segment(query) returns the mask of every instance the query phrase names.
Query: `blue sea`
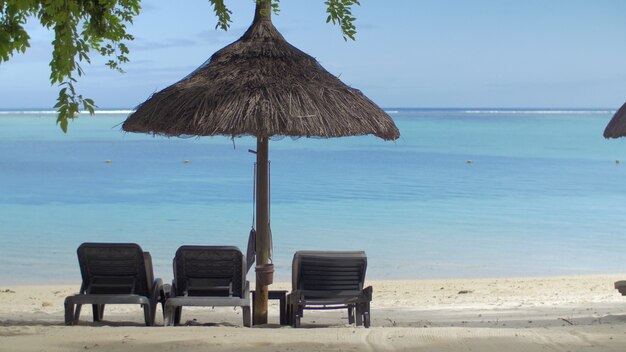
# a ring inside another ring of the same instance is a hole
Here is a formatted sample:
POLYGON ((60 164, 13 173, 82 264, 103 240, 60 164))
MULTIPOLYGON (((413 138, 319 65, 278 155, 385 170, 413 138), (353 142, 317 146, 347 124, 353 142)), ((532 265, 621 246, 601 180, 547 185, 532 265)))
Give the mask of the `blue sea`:
MULTIPOLYGON (((371 136, 334 139, 276 138, 270 142, 271 176, 271 219, 277 280, 289 280, 293 252, 304 249, 367 251, 369 279, 407 279, 575 275, 626 272, 626 140, 605 140, 601 135, 614 110, 466 109, 387 109, 401 131, 401 139, 389 143, 371 136)), ((156 275, 171 280, 171 261, 177 248, 182 244, 237 245, 244 251, 252 221, 253 167, 256 143, 253 138, 167 138, 121 132, 121 125, 128 111, 111 111, 78 117, 64 135, 55 123, 55 114, 43 111, 1 111, 0 118, 0 280, 3 284, 78 283, 80 279, 75 249, 84 241, 136 242, 152 253, 156 275)))

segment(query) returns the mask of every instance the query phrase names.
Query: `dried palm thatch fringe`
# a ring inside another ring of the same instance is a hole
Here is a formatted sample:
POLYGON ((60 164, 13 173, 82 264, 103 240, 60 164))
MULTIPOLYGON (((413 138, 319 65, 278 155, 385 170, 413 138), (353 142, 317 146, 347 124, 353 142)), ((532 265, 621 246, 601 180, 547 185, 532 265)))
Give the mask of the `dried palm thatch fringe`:
POLYGON ((151 96, 148 100, 137 107, 135 112, 123 123, 123 130, 171 136, 191 135, 202 136, 223 135, 235 137, 246 135, 260 137, 282 136, 299 137, 335 137, 372 134, 389 141, 399 138, 399 131, 390 117, 358 90, 349 87, 327 71, 313 58, 288 43, 270 22, 256 16, 253 24, 240 39, 217 52, 204 64, 182 80, 151 96))
POLYGON ((606 127, 603 135, 606 138, 617 138, 626 136, 626 103, 624 103, 618 111, 614 115, 606 127))

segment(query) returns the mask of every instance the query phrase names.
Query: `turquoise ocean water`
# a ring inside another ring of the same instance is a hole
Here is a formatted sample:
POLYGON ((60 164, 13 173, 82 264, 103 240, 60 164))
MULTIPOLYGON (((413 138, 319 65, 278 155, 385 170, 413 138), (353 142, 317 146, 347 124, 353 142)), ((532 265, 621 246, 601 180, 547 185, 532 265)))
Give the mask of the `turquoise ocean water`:
MULTIPOLYGON (((299 249, 366 250, 369 258, 369 278, 437 278, 531 276, 609 273, 626 272, 626 140, 603 140, 602 132, 613 110, 548 110, 388 109, 403 135, 397 142, 385 142, 370 136, 338 139, 277 139, 270 142, 274 260, 279 280, 289 279, 292 254, 299 249)), ((120 111, 81 117, 71 124, 67 136, 58 130, 52 113, 3 111, 0 117, 0 283, 75 283, 80 280, 75 250, 84 241, 136 242, 152 253, 157 276, 171 280, 171 260, 177 247, 183 244, 237 245, 244 250, 252 219, 252 181, 254 156, 247 151, 256 147, 253 138, 167 138, 124 133, 119 126, 128 113, 120 111)))

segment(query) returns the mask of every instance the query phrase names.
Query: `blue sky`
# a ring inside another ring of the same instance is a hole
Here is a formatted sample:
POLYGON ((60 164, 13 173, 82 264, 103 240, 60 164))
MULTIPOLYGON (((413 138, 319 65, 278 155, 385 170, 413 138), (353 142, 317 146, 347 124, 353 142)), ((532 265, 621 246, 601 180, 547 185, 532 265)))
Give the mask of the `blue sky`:
MULTIPOLYGON (((389 1, 361 0, 361 6, 355 9, 358 33, 356 42, 344 42, 337 27, 326 24, 323 0, 281 0, 281 15, 272 17, 275 24, 289 42, 313 56, 328 70, 350 85, 361 90, 382 107, 521 107, 618 108, 626 99, 626 1, 620 0, 399 0, 389 1)), ((131 108, 142 102, 151 94, 179 80, 209 58, 215 51, 239 38, 252 21, 254 0, 225 0, 233 12, 233 23, 228 33, 214 29, 216 21, 207 0, 188 0, 181 2, 158 0, 144 0, 142 12, 129 30, 137 39, 129 45, 131 62, 125 66, 126 74, 121 75, 104 67, 102 60, 95 60, 80 83, 80 90, 103 108, 131 108)), ((34 21, 28 26, 33 45, 24 55, 16 55, 8 63, 0 64, 0 108, 46 108, 54 105, 58 89, 48 83, 51 34, 34 21)))

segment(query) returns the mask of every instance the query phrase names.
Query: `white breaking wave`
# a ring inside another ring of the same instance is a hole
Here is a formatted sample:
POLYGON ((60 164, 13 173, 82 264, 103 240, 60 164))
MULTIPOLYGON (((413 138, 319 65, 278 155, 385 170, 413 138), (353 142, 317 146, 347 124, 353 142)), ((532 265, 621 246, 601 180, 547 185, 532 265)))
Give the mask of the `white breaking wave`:
MULTIPOLYGON (((23 110, 19 111, 13 110, 5 111, 0 111, 0 115, 56 115, 58 112, 55 110, 23 110)), ((121 110, 96 110, 93 112, 97 115, 116 114, 129 114, 134 112, 136 110, 125 110, 119 109, 121 110)), ((81 111, 80 110, 80 114, 89 114, 89 112, 85 110, 81 111)))
POLYGON ((384 112, 388 114, 397 114, 400 112, 397 110, 385 110, 384 112))
MULTIPOLYGON (((95 114, 130 114, 135 112, 135 110, 95 110, 95 114)), ((89 112, 86 111, 81 111, 81 114, 85 114, 89 112)))
POLYGON ((592 110, 594 109, 586 110, 488 110, 490 109, 482 110, 463 110, 463 113, 470 114, 519 114, 528 115, 539 114, 543 115, 550 114, 609 114, 614 114, 616 110, 592 110))

